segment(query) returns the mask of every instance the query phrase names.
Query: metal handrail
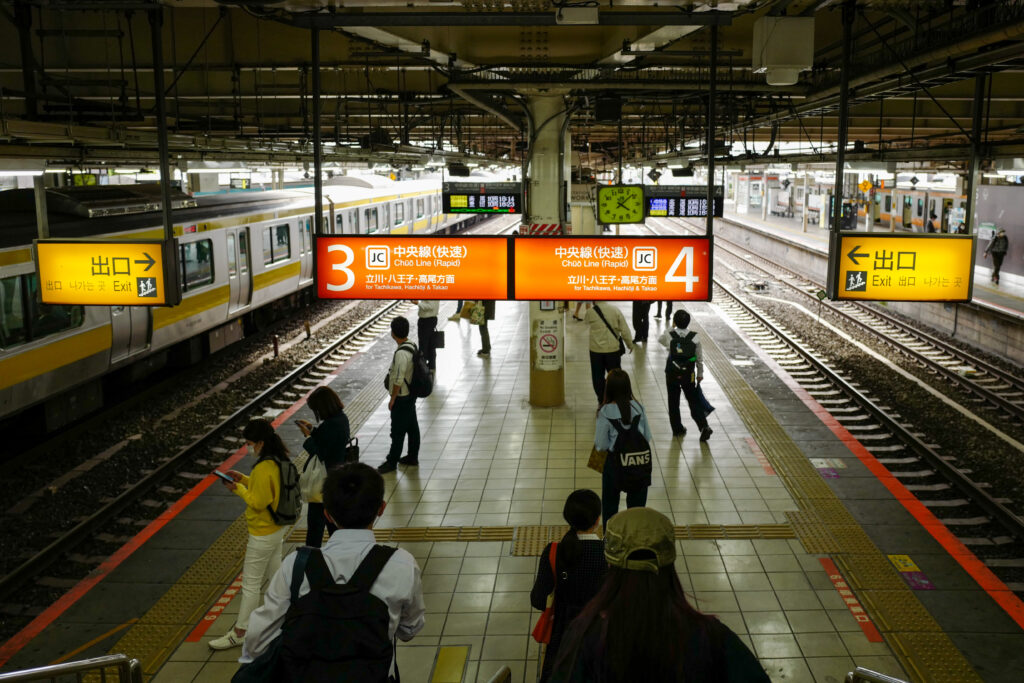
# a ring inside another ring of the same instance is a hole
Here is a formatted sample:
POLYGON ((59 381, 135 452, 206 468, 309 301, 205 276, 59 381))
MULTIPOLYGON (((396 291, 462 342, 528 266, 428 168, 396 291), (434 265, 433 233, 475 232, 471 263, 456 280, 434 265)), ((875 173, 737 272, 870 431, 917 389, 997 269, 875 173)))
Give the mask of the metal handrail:
POLYGON ((512 672, 509 666, 506 665, 501 667, 489 680, 488 683, 508 683, 511 679, 512 672))
POLYGON ((857 667, 853 672, 849 672, 845 679, 845 683, 907 683, 906 681, 870 670, 862 667, 857 667))
POLYGON ((104 656, 90 659, 45 666, 26 670, 0 674, 0 683, 47 680, 56 681, 59 676, 77 675, 77 680, 82 681, 82 674, 91 673, 99 673, 101 681, 115 681, 107 676, 107 669, 116 669, 117 683, 143 683, 142 671, 140 662, 123 654, 104 656))

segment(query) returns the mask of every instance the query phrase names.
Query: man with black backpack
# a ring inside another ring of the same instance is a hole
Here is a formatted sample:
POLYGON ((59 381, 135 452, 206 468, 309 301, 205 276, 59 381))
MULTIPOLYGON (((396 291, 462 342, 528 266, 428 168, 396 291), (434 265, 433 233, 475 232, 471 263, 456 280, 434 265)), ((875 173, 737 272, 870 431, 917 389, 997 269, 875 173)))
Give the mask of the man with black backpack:
POLYGON ((385 462, 378 466, 377 471, 382 474, 396 471, 397 465, 418 466, 418 455, 420 444, 420 436, 415 407, 416 398, 430 395, 432 388, 432 378, 424 360, 414 343, 408 342, 409 322, 404 316, 399 316, 391 321, 391 334, 397 345, 385 383, 390 394, 389 407, 391 414, 391 446, 385 462), (400 458, 406 436, 408 434, 408 454, 400 458))
POLYGON ((379 683, 399 680, 395 652, 396 638, 408 642, 423 628, 425 611, 420 570, 413 556, 404 550, 375 544, 372 526, 385 509, 383 479, 373 468, 361 463, 348 463, 330 472, 322 487, 326 517, 338 527, 321 549, 304 547, 284 559, 269 585, 264 605, 253 614, 240 661, 244 666, 234 675, 233 683, 281 682, 310 683, 314 682, 379 683))
POLYGON ((703 378, 703 363, 701 346, 695 332, 688 329, 691 318, 686 310, 677 310, 673 316, 673 329, 664 332, 659 339, 660 343, 669 350, 666 366, 666 382, 668 393, 669 415, 673 436, 685 436, 686 430, 681 421, 679 405, 680 393, 685 396, 690 412, 700 431, 700 441, 708 441, 713 431, 708 425, 704 405, 700 399, 699 384, 703 378))

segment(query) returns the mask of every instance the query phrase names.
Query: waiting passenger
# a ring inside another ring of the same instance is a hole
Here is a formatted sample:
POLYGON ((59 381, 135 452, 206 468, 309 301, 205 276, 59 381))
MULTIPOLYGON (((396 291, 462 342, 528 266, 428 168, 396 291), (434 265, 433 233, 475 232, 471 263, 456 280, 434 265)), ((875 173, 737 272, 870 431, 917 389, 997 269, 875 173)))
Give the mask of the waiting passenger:
POLYGON ((594 302, 593 307, 585 313, 585 320, 589 328, 589 355, 593 386, 598 402, 602 402, 605 396, 605 376, 608 371, 621 367, 621 358, 627 347, 632 351, 635 347, 630 330, 623 315, 618 308, 604 302, 594 302))
MULTIPOLYGON (((307 421, 301 420, 296 422, 306 439, 302 446, 311 458, 318 458, 323 464, 325 469, 329 471, 342 465, 346 461, 347 447, 350 436, 350 424, 340 397, 330 387, 322 386, 312 392, 306 404, 312 411, 318 423, 315 427, 307 421)), ((322 494, 318 493, 312 496, 307 505, 307 531, 305 545, 320 548, 322 542, 325 525, 329 536, 338 528, 326 521, 323 510, 322 494)))
POLYGON ((992 282, 999 285, 1000 271, 1004 259, 1008 251, 1008 240, 1005 229, 1000 228, 990 242, 984 253, 986 259, 991 253, 993 261, 993 266, 991 278, 992 282))
POLYGON ((629 375, 621 369, 614 369, 608 373, 604 402, 598 410, 595 431, 595 449, 607 453, 602 475, 602 514, 604 525, 618 510, 621 492, 626 491, 627 508, 646 506, 648 489, 651 483, 652 455, 649 446, 651 433, 643 407, 632 395, 629 375))
POLYGON ((479 325, 480 336, 481 340, 481 348, 476 355, 482 358, 490 358, 491 344, 488 326, 488 321, 495 319, 496 302, 492 300, 488 301, 480 301, 484 307, 484 315, 479 325))
POLYGON ((236 623, 226 634, 209 642, 209 647, 214 650, 225 650, 242 645, 248 629, 250 616, 259 605, 261 590, 265 580, 275 574, 281 565, 282 546, 287 527, 276 522, 271 510, 277 510, 281 500, 281 481, 280 466, 275 460, 288 461, 288 451, 268 419, 250 419, 243 432, 248 451, 258 459, 249 476, 231 469, 227 473, 235 483, 223 482, 224 486, 247 502, 245 514, 248 530, 248 538, 242 571, 242 596, 236 623))
POLYGON ((570 528, 560 542, 547 545, 542 553, 537 576, 530 597, 532 606, 540 611, 546 609, 548 596, 553 593, 553 623, 551 637, 546 649, 539 683, 544 683, 548 680, 564 634, 570 623, 597 592, 604 580, 607 569, 603 543, 595 533, 601 519, 601 501, 597 494, 587 489, 579 489, 569 495, 564 506, 563 515, 570 528), (550 559, 552 546, 556 547, 554 567, 550 559))
POLYGON ((675 570, 676 546, 672 523, 663 514, 648 508, 635 508, 618 513, 609 521, 605 537, 605 557, 609 565, 608 574, 599 592, 585 607, 566 633, 550 681, 561 683, 631 683, 635 681, 656 681, 660 683, 691 683, 717 681, 732 683, 768 683, 769 678, 753 654, 733 632, 714 617, 700 613, 688 603, 675 570))
POLYGON ((418 466, 418 456, 420 445, 420 435, 415 406, 416 397, 411 394, 410 387, 412 381, 415 346, 408 342, 410 325, 408 320, 401 315, 391 321, 391 334, 398 347, 393 356, 387 379, 387 385, 390 395, 388 406, 391 416, 391 446, 385 462, 376 468, 380 474, 394 472, 399 464, 410 466, 418 466), (408 452, 406 456, 400 457, 406 437, 408 434, 408 452))
POLYGON ((338 527, 321 550, 304 548, 288 556, 270 582, 264 605, 252 615, 252 624, 239 661, 246 665, 259 658, 257 668, 274 656, 291 681, 386 681, 395 663, 394 640, 410 641, 425 625, 420 567, 407 551, 374 544, 373 524, 385 509, 383 479, 372 467, 361 463, 349 463, 329 473, 323 488, 325 516, 338 527), (293 572, 304 565, 303 577, 296 589, 297 598, 292 605, 293 572), (335 585, 345 585, 351 590, 337 591, 335 585), (270 647, 278 637, 282 639, 277 649, 270 647))
POLYGON ((430 370, 436 373, 436 352, 434 336, 437 326, 440 302, 436 300, 412 300, 410 302, 418 305, 418 323, 417 328, 419 349, 430 370))

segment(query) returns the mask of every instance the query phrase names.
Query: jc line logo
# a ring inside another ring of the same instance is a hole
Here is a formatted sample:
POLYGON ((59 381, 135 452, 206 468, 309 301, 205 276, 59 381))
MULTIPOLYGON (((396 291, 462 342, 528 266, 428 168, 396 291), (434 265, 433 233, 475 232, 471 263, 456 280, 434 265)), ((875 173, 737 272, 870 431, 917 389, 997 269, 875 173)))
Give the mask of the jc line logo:
POLYGON ((635 247, 633 253, 633 269, 639 271, 652 271, 657 269, 657 249, 654 247, 635 247))

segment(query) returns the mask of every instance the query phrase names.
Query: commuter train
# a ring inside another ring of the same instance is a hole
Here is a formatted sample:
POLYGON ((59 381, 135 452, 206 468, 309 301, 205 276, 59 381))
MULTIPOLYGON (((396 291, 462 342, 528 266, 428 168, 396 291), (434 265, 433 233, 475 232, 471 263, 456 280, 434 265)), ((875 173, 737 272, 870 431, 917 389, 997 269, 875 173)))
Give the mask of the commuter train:
MULTIPOLYGON (((866 216, 870 210, 873 225, 888 231, 891 222, 894 229, 917 232, 923 232, 931 215, 936 215, 936 227, 942 232, 951 232, 957 229, 954 210, 966 208, 966 195, 954 191, 924 188, 920 189, 888 188, 876 189, 870 193, 858 193, 860 200, 857 207, 858 227, 863 228, 866 216), (951 218, 955 224, 950 225, 951 218)), ((789 187, 787 196, 792 195, 792 203, 789 207, 789 215, 800 215, 804 202, 804 187, 798 182, 789 187)), ((832 183, 816 183, 808 185, 807 194, 822 197, 832 190, 832 183)), ((823 201, 819 199, 810 203, 810 222, 818 222, 823 201)), ((780 212, 786 207, 774 208, 780 202, 773 196, 768 210, 772 213, 780 212)), ((774 191, 769 187, 769 195, 774 191)))
MULTIPOLYGON (((183 366, 238 340, 283 309, 313 296, 313 193, 312 189, 191 197, 178 191, 172 200, 174 232, 178 239, 182 301, 177 307, 130 307, 42 305, 31 243, 37 234, 33 190, 0 191, 0 422, 33 406, 33 418, 52 430, 102 406, 105 377, 138 379, 166 365, 183 366)), ((323 191, 324 232, 332 234, 398 234, 455 232, 478 218, 443 214, 439 180, 398 181, 381 187, 379 180, 342 177, 323 191)), ((158 187, 138 185, 56 189, 47 191, 50 232, 52 238, 129 239, 161 239, 163 234, 158 187)))

